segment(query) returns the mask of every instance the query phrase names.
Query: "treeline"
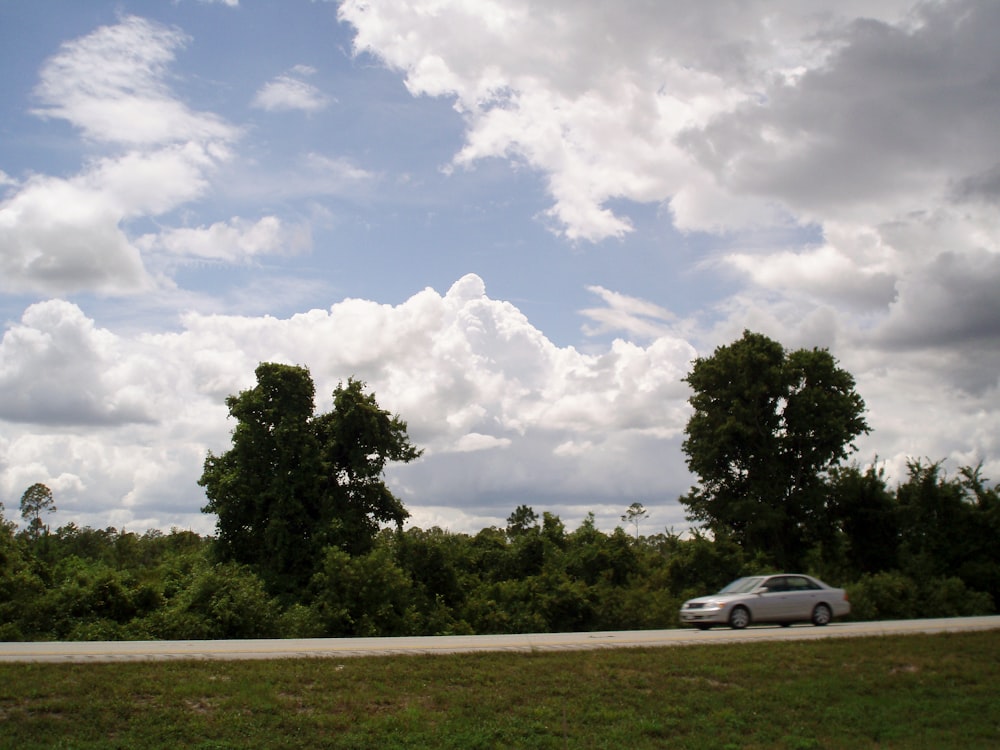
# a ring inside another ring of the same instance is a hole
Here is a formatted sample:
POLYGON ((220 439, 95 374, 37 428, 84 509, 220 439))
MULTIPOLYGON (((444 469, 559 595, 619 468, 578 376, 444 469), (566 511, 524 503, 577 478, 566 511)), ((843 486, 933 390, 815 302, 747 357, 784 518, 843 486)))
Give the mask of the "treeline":
MULTIPOLYGON (((270 594, 264 579, 248 565, 219 559, 217 540, 186 531, 137 533, 66 526, 50 531, 37 525, 19 532, 6 520, 0 529, 0 640, 178 639, 462 634, 666 628, 678 626, 678 609, 685 598, 714 591, 737 576, 776 570, 776 562, 760 551, 751 555, 736 541, 696 534, 644 534, 596 529, 592 514, 575 530, 568 530, 558 516, 520 505, 502 528, 490 527, 471 535, 438 529, 383 529, 365 552, 355 555, 333 544, 323 549, 310 581, 296 593, 270 594)), ((907 480, 891 490, 877 469, 844 468, 829 479, 830 503, 854 509, 849 518, 807 552, 804 571, 849 589, 855 619, 961 616, 995 612, 1000 590, 1000 495, 971 468, 949 478, 938 464, 912 463, 907 480)))
POLYGON ((387 464, 417 460, 422 452, 410 442, 405 421, 381 408, 364 383, 351 379, 334 389, 331 410, 316 414, 314 383, 305 367, 260 363, 256 386, 226 398, 234 426, 230 450, 207 456, 200 482, 208 502, 202 510, 217 517, 212 539, 181 531, 136 533, 65 526, 51 533, 43 517, 56 509, 51 491, 43 484, 31 485, 20 500, 24 531, 4 520, 0 526, 0 639, 178 639, 458 634, 675 628, 683 600, 713 592, 737 576, 770 572, 805 572, 848 589, 857 620, 993 613, 1000 598, 1000 491, 970 466, 948 478, 939 463, 911 462, 907 478, 891 490, 881 469, 844 465, 857 437, 869 431, 854 380, 825 349, 787 351, 778 343, 747 330, 741 339, 695 361, 687 378, 693 410, 681 447, 698 482, 680 501, 700 532, 640 535, 647 511, 634 502, 621 518, 636 532, 598 530, 592 515, 571 532, 557 515, 519 505, 502 528, 487 528, 474 535, 403 527, 409 514, 383 481, 387 464))

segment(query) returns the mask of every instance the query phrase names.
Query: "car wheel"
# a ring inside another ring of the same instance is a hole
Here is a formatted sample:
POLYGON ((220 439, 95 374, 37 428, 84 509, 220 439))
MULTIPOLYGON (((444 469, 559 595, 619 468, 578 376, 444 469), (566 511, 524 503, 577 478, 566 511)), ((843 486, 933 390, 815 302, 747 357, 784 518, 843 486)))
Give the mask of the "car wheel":
POLYGON ((812 623, 817 626, 825 626, 832 620, 832 614, 830 608, 824 604, 819 604, 814 609, 812 615, 812 623))
POLYGON ((729 624, 734 629, 745 629, 750 622, 750 612, 744 607, 740 606, 733 609, 729 618, 729 624))

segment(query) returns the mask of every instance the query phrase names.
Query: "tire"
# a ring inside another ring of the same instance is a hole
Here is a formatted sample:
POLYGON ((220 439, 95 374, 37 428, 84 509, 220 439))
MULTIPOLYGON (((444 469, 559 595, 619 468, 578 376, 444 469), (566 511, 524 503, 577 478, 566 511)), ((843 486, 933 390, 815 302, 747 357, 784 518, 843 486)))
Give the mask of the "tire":
POLYGON ((736 606, 732 611, 729 617, 729 624, 732 629, 740 630, 746 628, 750 622, 750 614, 746 607, 740 606, 736 606))
POLYGON ((832 620, 832 613, 828 605, 822 604, 817 604, 812 613, 812 623, 816 626, 825 626, 832 620))

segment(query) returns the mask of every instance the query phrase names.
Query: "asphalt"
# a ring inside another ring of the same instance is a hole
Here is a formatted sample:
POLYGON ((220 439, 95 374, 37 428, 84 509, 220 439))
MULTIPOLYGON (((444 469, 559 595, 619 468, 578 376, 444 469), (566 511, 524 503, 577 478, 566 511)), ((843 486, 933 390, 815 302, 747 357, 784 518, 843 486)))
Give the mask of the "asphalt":
POLYGON ((576 633, 374 638, 272 639, 181 641, 51 642, 0 642, 0 662, 56 662, 71 663, 176 660, 228 660, 294 658, 342 658, 381 655, 418 655, 483 652, 529 652, 702 645, 771 640, 801 640, 830 638, 954 632, 1000 629, 1000 616, 870 622, 833 623, 825 627, 806 625, 785 628, 768 626, 752 627, 738 631, 722 628, 703 631, 688 629, 576 633))

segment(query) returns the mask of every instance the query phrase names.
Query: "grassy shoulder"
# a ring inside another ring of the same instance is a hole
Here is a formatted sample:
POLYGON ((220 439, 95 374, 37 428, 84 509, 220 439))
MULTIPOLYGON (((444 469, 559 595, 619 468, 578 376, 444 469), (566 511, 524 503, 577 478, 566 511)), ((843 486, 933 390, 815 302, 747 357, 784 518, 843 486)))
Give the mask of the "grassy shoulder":
POLYGON ((1000 737, 1000 631, 958 634, 573 652, 275 660, 256 662, 180 661, 94 665, 0 664, 0 746, 23 748, 463 748, 857 748, 998 747, 1000 737))

